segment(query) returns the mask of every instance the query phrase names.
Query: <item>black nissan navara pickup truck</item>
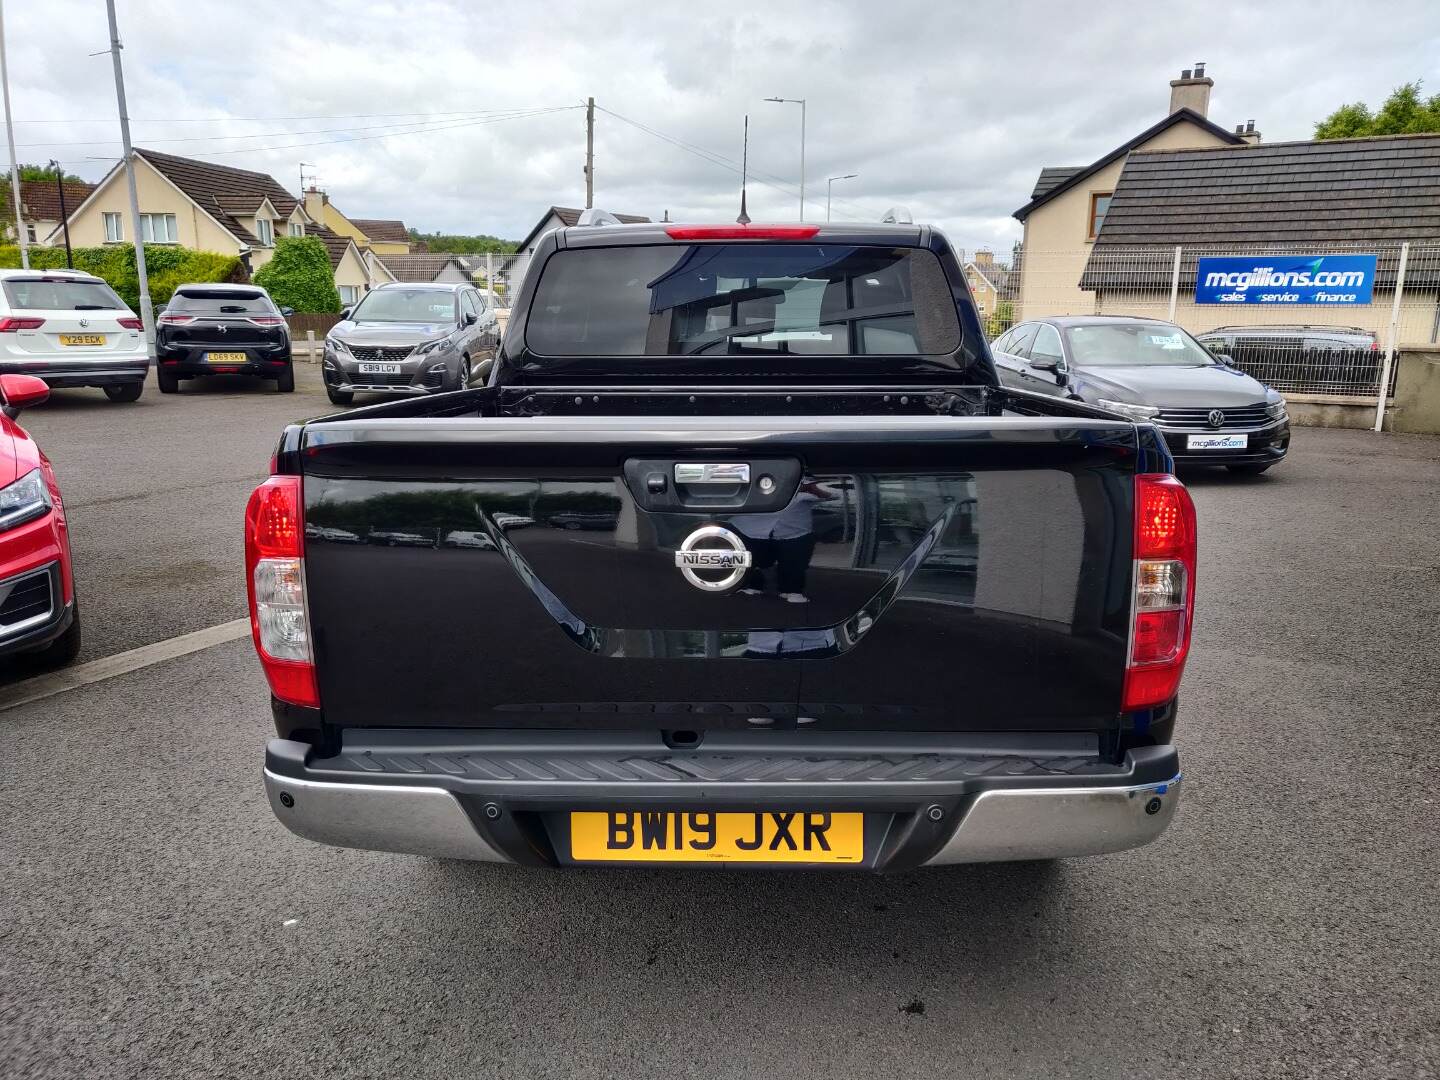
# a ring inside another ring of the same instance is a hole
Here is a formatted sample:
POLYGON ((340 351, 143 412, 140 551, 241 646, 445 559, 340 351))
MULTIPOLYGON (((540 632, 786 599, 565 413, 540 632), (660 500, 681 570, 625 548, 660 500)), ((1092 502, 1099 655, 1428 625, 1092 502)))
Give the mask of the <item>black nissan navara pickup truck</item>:
POLYGON ((246 556, 255 644, 270 685, 278 736, 267 747, 263 777, 275 815, 293 832, 323 844, 550 867, 644 863, 896 869, 974 861, 1043 859, 1120 851, 1155 840, 1177 812, 1181 775, 1171 734, 1192 625, 1196 562, 1195 510, 1154 427, 1080 403, 1002 389, 954 249, 934 227, 831 225, 590 224, 549 232, 537 247, 485 386, 358 410, 289 427, 246 513, 246 556))

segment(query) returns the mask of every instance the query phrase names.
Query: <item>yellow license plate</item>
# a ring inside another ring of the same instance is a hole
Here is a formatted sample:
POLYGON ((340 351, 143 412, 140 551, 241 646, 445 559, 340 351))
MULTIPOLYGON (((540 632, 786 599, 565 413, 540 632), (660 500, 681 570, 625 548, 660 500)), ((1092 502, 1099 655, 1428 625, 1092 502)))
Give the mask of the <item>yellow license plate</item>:
POLYGON ((103 346, 106 342, 105 336, 96 334, 80 334, 76 335, 60 334, 59 339, 61 346, 103 346))
POLYGON ((863 814, 803 812, 661 812, 639 811, 571 813, 571 855, 576 861, 649 862, 858 863, 863 860, 863 814))
POLYGON ((245 353, 241 352, 210 352, 206 354, 207 362, 214 363, 245 363, 247 358, 245 353))

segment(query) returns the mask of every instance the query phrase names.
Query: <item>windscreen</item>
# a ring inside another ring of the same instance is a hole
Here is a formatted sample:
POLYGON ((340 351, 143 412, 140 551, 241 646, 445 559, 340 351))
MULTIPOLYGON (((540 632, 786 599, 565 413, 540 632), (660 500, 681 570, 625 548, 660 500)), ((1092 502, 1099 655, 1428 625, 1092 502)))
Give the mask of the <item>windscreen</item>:
POLYGON ((11 309, 30 310, 128 310, 127 306, 107 284, 101 281, 86 281, 34 278, 8 278, 3 284, 11 309))
POLYGON ((197 315, 244 315, 259 314, 274 315, 276 310, 267 294, 257 290, 241 291, 225 291, 212 289, 176 291, 166 308, 167 312, 197 315))
POLYGON ((1164 323, 1117 323, 1113 324, 1080 325, 1068 327, 1065 331, 1074 363, 1083 367, 1108 366, 1209 366, 1215 363, 1213 356, 1191 336, 1177 327, 1164 323))
POLYGON ((527 346, 536 354, 554 356, 890 355, 947 354, 959 349, 961 334, 955 303, 938 258, 926 249, 817 244, 763 244, 745 243, 590 248, 559 251, 546 262, 524 328, 527 346))
POLYGON ((383 288, 368 293, 351 315, 352 319, 361 321, 430 323, 455 321, 455 294, 448 290, 430 289, 383 288))

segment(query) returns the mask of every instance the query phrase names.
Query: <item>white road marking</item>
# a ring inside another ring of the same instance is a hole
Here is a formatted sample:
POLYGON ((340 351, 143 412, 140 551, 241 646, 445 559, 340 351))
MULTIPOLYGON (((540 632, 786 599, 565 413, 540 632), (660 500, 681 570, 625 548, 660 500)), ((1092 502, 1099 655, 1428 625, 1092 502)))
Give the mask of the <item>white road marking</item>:
POLYGON ((161 662, 244 637, 251 631, 249 618, 242 618, 164 640, 67 669, 39 676, 16 683, 0 691, 0 712, 128 673, 161 662))

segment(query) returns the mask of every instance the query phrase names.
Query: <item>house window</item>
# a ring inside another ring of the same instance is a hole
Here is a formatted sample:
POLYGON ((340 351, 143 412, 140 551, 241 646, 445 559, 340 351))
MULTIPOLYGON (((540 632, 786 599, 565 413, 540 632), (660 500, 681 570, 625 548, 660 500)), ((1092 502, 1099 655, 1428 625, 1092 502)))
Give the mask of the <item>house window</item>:
POLYGON ((178 242, 177 220, 174 214, 145 213, 140 215, 140 229, 142 241, 148 243, 174 243, 178 242))
POLYGON ((103 216, 106 243, 118 243, 123 241, 122 215, 117 212, 105 212, 103 216))
POLYGON ((356 286, 350 285, 338 285, 338 291, 343 306, 352 306, 358 301, 358 291, 356 286))
POLYGON ((1092 192, 1090 196, 1090 206, 1088 239, 1093 240, 1097 237, 1103 224, 1103 221, 1111 201, 1113 193, 1109 192, 1092 192))
POLYGON ((273 246, 274 242, 273 229, 273 224, 270 219, 256 218, 257 230, 257 236, 262 246, 268 247, 273 246))
POLYGON ((291 221, 288 227, 288 233, 290 237, 304 237, 304 226, 302 222, 291 221))
POLYGON ((32 224, 26 224, 27 241, 32 244, 37 242, 36 226, 32 224))

